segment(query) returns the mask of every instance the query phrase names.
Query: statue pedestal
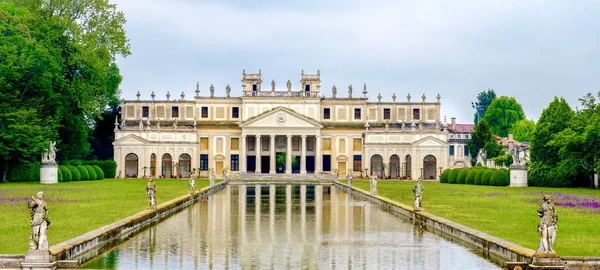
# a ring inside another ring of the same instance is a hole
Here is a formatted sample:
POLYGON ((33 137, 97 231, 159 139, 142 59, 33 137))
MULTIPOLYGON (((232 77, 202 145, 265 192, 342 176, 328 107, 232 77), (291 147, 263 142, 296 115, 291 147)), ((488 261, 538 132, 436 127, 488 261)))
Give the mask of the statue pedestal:
POLYGON ((24 260, 21 264, 22 269, 39 270, 53 270, 57 268, 57 263, 52 261, 52 257, 48 251, 36 250, 34 251, 30 251, 26 254, 24 260))
POLYGON ((595 188, 599 188, 599 177, 597 173, 595 174, 594 175, 594 186, 595 188))
POLYGON ((40 170, 40 183, 43 184, 54 184, 58 183, 58 165, 56 164, 42 164, 40 170))
POLYGON ((525 165, 511 165, 510 168, 510 187, 526 187, 528 186, 527 177, 527 166, 525 165))
POLYGON ((541 269, 556 270, 565 269, 565 266, 562 262, 560 256, 559 256, 555 253, 539 253, 534 255, 532 264, 529 265, 529 269, 541 269))

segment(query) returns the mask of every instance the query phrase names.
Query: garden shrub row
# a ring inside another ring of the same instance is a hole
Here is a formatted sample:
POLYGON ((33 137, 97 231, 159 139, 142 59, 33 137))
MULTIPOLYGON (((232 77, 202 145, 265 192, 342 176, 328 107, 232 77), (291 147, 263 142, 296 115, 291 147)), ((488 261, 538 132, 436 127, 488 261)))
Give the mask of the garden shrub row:
MULTIPOLYGON (((100 174, 96 169, 94 174, 102 176, 102 178, 114 178, 116 175, 116 169, 117 165, 114 160, 69 160, 67 161, 63 161, 64 165, 81 166, 93 166, 91 167, 97 166, 102 172, 100 174)), ((99 178, 101 177, 96 177, 99 178)))
POLYGON ((11 166, 9 170, 7 171, 6 180, 10 182, 19 182, 36 181, 40 181, 40 162, 33 162, 31 163, 22 163, 11 166))
POLYGON ((461 184, 487 185, 498 186, 508 186, 510 183, 510 175, 508 169, 494 169, 476 166, 477 167, 446 169, 440 176, 440 183, 461 184))

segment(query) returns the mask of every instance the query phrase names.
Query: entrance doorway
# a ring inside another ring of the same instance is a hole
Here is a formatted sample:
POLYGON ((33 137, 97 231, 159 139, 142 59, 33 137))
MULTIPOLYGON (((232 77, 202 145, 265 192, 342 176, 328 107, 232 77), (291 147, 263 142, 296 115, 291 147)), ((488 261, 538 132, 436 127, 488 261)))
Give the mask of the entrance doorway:
POLYGON ((261 156, 261 173, 269 173, 270 167, 270 156, 261 156))
POLYGON ((381 177, 385 175, 383 164, 383 157, 381 156, 382 155, 376 154, 371 157, 371 175, 376 175, 379 179, 383 179, 383 177, 381 177))
POLYGON ((314 173, 315 169, 315 157, 313 156, 306 156, 306 168, 307 172, 312 173, 314 173))
POLYGON ((247 172, 251 172, 254 173, 256 169, 256 157, 254 156, 247 156, 246 161, 247 168, 247 172))
POLYGON ((161 175, 165 178, 171 178, 172 176, 172 158, 170 154, 166 153, 162 155, 161 162, 161 166, 162 170, 161 175))
POLYGON ((285 173, 286 165, 286 152, 277 152, 276 155, 276 173, 285 173))
POLYGON ((131 153, 126 155, 125 160, 125 177, 128 178, 137 178, 138 172, 138 157, 135 153, 131 153))
POLYGON ((406 155, 405 158, 405 175, 404 175, 406 179, 412 179, 412 164, 411 157, 410 155, 406 155))
POLYGON ((338 162, 338 175, 342 177, 342 178, 347 174, 346 167, 346 162, 338 162))
POLYGON ((300 156, 293 156, 292 159, 292 173, 300 173, 300 156))
POLYGON ((395 179, 399 177, 400 175, 400 161, 399 156, 394 154, 390 158, 390 169, 389 167, 390 173, 389 171, 390 177, 391 179, 395 179))
POLYGON ((221 175, 223 174, 223 163, 222 161, 218 161, 215 166, 216 166, 215 174, 220 176, 221 175))
POLYGON ((437 161, 434 155, 428 155, 424 157, 423 161, 424 179, 432 179, 430 180, 436 179, 436 165, 437 161))

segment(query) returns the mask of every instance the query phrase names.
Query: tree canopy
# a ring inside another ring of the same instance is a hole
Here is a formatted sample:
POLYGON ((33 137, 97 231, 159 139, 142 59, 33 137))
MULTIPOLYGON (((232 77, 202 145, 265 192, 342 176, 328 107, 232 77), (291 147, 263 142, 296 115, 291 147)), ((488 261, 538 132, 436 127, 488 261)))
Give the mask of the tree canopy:
POLYGON ((471 155, 473 165, 475 162, 478 154, 481 149, 485 150, 486 158, 493 158, 498 156, 502 154, 502 148, 497 142, 494 136, 491 131, 489 126, 486 120, 482 119, 475 127, 473 133, 471 137, 467 142, 467 147, 471 155))
MULTIPOLYGON (((482 120, 484 116, 487 109, 492 102, 496 97, 496 94, 494 90, 490 88, 486 92, 485 90, 481 92, 477 95, 477 101, 479 108, 480 111, 481 109, 481 118, 482 120)), ((474 115, 474 123, 477 124, 478 120, 478 112, 476 111, 474 115)))
POLYGON ((494 99, 487 109, 483 118, 489 123, 491 132, 501 137, 507 137, 510 129, 518 121, 525 119, 525 115, 522 106, 518 103, 514 97, 501 96, 501 97, 494 99))
POLYGON ((95 125, 94 118, 100 118, 110 102, 118 102, 118 87, 121 81, 119 70, 115 62, 117 56, 126 56, 130 54, 129 45, 123 26, 125 22, 124 14, 116 10, 116 6, 105 0, 69 0, 61 1, 39 0, 0 1, 0 162, 7 166, 13 163, 39 159, 39 155, 51 141, 57 141, 58 157, 62 159, 85 158, 90 152, 90 144, 87 137, 95 125), (26 143, 13 144, 16 138, 26 143))
POLYGON ((527 119, 523 119, 514 123, 510 129, 509 132, 513 133, 513 136, 514 140, 521 142, 528 142, 530 141, 532 136, 535 129, 535 122, 532 120, 527 119))

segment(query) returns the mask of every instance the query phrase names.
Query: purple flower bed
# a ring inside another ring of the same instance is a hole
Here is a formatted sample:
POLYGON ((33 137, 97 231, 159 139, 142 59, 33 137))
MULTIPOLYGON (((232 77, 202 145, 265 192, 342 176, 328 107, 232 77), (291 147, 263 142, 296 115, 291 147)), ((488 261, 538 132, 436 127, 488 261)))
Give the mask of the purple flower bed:
POLYGON ((552 200, 556 206, 560 207, 573 208, 585 210, 589 210, 593 213, 600 213, 600 197, 587 195, 585 196, 580 196, 571 194, 567 194, 555 192, 551 192, 547 193, 543 192, 535 192, 527 194, 539 196, 539 199, 530 199, 525 202, 532 203, 540 203, 543 195, 552 195, 552 200))

